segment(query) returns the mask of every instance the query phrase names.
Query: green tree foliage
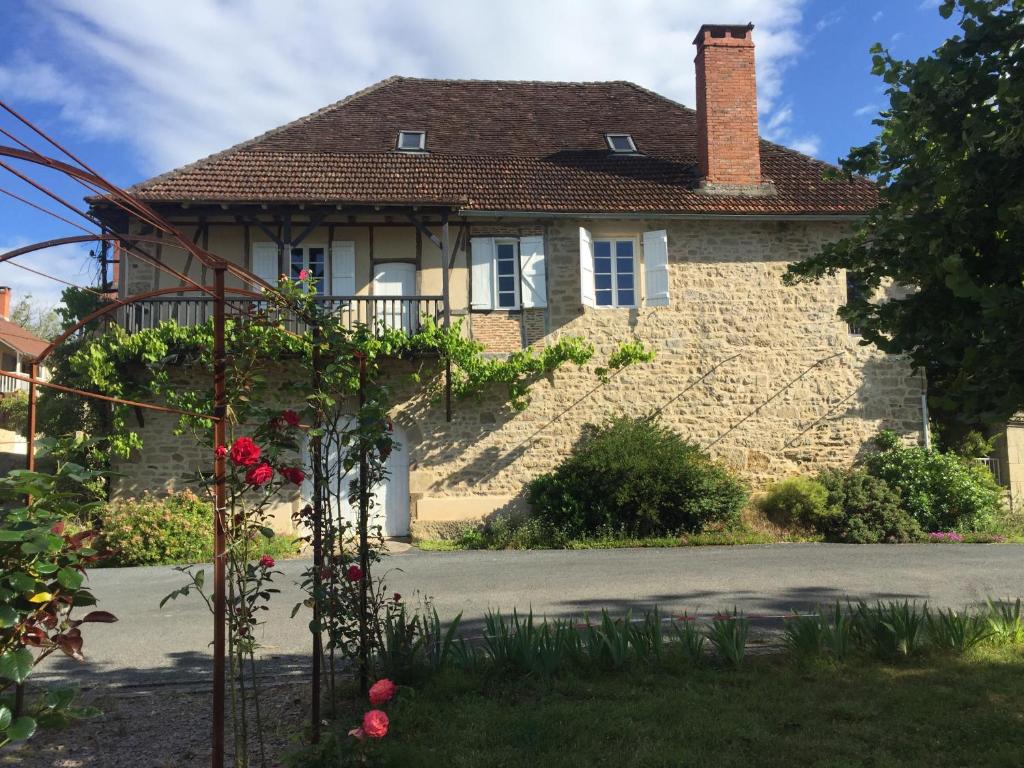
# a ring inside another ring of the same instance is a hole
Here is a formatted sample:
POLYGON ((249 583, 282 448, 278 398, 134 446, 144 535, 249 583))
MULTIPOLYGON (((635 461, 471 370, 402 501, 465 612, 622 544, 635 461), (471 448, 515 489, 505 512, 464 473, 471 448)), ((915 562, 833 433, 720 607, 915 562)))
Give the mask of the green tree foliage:
POLYGON ((62 328, 61 318, 56 308, 40 306, 39 302, 34 300, 32 294, 27 294, 16 302, 11 311, 10 320, 40 338, 49 340, 61 332, 62 328))
POLYGON ((699 531, 709 524, 736 522, 747 499, 747 488, 726 469, 709 458, 699 447, 684 440, 678 433, 651 417, 617 417, 600 426, 589 426, 571 454, 551 473, 540 476, 527 485, 527 498, 535 517, 573 537, 609 532, 640 536, 699 531))
POLYGON ((944 42, 930 56, 903 62, 877 44, 873 49, 873 72, 885 81, 890 107, 875 121, 881 132, 876 140, 851 152, 841 165, 846 172, 873 176, 880 184, 881 204, 847 238, 826 246, 819 255, 790 267, 787 282, 813 280, 845 270, 855 270, 871 290, 891 281, 912 288, 905 297, 871 304, 869 291, 853 299, 839 313, 860 328, 865 341, 888 352, 903 353, 928 375, 933 413, 947 423, 1001 421, 1024 406, 1024 335, 1020 332, 1024 310, 1024 94, 1024 2, 1020 0, 945 0, 938 10, 946 18, 958 13, 961 33, 944 42))

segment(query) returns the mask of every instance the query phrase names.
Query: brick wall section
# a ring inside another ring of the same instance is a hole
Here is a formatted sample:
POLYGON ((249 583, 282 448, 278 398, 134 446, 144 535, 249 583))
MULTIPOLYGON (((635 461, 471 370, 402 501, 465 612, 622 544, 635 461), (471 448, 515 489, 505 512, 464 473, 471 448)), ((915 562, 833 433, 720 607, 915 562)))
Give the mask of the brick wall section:
POLYGON ((696 38, 697 136, 700 175, 710 184, 756 185, 761 183, 754 48, 750 29, 743 27, 703 27, 696 38))
POLYGON ((542 308, 525 308, 522 317, 526 346, 532 346, 542 342, 546 334, 546 310, 542 308))
POLYGON ((497 353, 509 353, 523 349, 522 338, 521 317, 520 312, 493 310, 495 311, 473 312, 471 316, 472 339, 484 344, 486 352, 497 353))

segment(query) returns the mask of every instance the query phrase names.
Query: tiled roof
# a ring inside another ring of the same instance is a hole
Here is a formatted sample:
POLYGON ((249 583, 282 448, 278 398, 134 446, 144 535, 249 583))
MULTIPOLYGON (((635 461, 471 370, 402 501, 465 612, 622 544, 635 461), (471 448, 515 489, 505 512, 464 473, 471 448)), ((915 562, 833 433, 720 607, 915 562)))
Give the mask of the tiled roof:
POLYGON ((35 358, 47 348, 48 342, 11 321, 0 318, 0 341, 22 354, 35 358))
POLYGON ((702 194, 696 190, 696 117, 694 111, 628 82, 566 83, 429 80, 393 77, 311 115, 205 159, 137 185, 132 191, 153 202, 306 202, 400 204, 447 204, 477 210, 567 212, 642 212, 792 214, 860 214, 876 203, 875 188, 867 180, 839 181, 822 179, 826 164, 770 142, 761 142, 763 176, 775 184, 776 194, 768 197, 739 197, 702 194), (427 154, 416 155, 394 151, 400 129, 425 130, 427 154), (604 133, 631 133, 641 155, 612 156, 605 145, 604 133))

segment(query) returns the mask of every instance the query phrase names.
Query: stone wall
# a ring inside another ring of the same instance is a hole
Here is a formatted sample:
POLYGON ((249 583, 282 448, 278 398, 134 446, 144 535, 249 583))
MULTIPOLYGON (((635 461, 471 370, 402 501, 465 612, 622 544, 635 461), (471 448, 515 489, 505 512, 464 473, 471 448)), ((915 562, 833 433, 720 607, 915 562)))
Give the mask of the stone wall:
MULTIPOLYGON (((535 384, 530 407, 519 414, 508 409, 502 391, 454 404, 452 423, 446 423, 443 402, 410 383, 408 363, 393 366, 395 417, 407 435, 410 469, 409 485, 414 532, 521 507, 524 483, 556 465, 573 447, 583 426, 622 413, 640 415, 658 409, 667 423, 738 471, 756 486, 789 474, 850 463, 882 426, 898 430, 911 440, 919 438, 922 379, 904 361, 861 345, 835 313, 846 297, 843 275, 812 285, 784 287, 780 280, 789 262, 815 254, 823 243, 843 234, 840 224, 701 220, 597 223, 562 220, 548 226, 547 258, 548 308, 526 318, 527 340, 533 342, 537 327, 548 329, 543 343, 565 335, 585 335, 597 348, 594 362, 580 370, 571 364, 535 384), (640 236, 644 230, 667 229, 670 265, 670 307, 600 310, 581 306, 579 278, 579 224, 586 224, 594 235, 640 236), (602 386, 593 372, 621 342, 641 338, 657 355, 655 362, 628 367, 602 386)), ((171 434, 172 418, 147 414, 143 453, 118 469, 128 475, 117 483, 120 494, 176 485, 174 478, 208 457, 171 434)), ((298 500, 283 500, 282 509, 290 510, 298 500)), ((472 314, 474 336, 482 315, 472 314)))

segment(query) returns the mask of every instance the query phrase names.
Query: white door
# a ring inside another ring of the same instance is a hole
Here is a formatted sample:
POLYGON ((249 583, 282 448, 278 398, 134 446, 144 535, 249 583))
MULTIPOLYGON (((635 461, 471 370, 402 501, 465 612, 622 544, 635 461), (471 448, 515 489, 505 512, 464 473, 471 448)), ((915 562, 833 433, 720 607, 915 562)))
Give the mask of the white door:
POLYGON ((402 329, 410 333, 414 331, 414 324, 418 319, 414 314, 413 302, 386 298, 409 296, 415 295, 416 266, 410 263, 395 262, 378 264, 375 268, 373 286, 375 313, 377 321, 387 328, 402 329))
MULTIPOLYGON (((387 479, 375 488, 374 506, 370 510, 369 529, 381 526, 386 537, 409 536, 410 522, 408 472, 408 455, 405 442, 405 435, 396 424, 393 436, 395 446, 386 463, 388 474, 387 479)), ((341 495, 342 519, 356 526, 358 522, 358 503, 349 504, 348 495, 351 482, 358 478, 358 465, 346 473, 338 459, 339 453, 336 447, 328 446, 329 465, 331 469, 326 480, 331 495, 341 495)), ((312 498, 312 471, 309 471, 302 487, 302 499, 307 502, 312 498)), ((302 460, 305 467, 310 465, 308 443, 304 443, 302 460)))

